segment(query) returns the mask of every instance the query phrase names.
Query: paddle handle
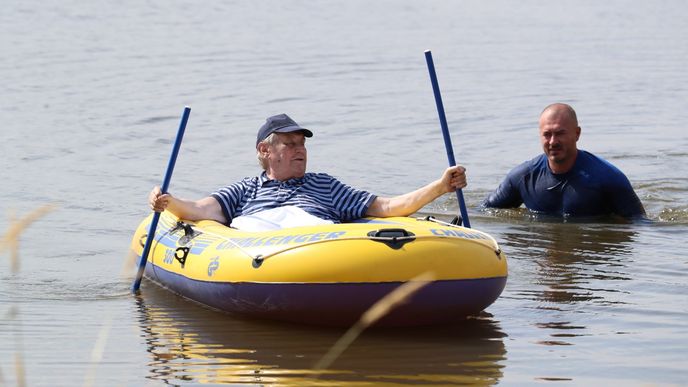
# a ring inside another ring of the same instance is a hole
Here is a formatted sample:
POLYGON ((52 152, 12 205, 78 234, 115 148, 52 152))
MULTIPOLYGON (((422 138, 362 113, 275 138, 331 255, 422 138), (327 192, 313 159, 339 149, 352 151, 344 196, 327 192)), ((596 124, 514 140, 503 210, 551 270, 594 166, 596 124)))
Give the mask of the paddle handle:
MULTIPOLYGON (((455 166, 456 163, 446 118, 441 95, 433 61, 431 51, 426 49, 425 56, 431 80, 436 104, 440 122, 446 151, 450 167, 451 166, 455 166)), ((456 189, 456 195, 459 203, 462 220, 464 226, 470 228, 470 223, 462 191, 461 189, 456 189)))
MULTIPOLYGON (((179 127, 172 151, 168 164, 161 188, 162 194, 167 193, 173 171, 179 151, 190 113, 190 107, 186 106, 184 109, 179 127)), ((160 216, 160 212, 155 212, 152 219, 142 254, 138 262, 138 267, 135 279, 132 288, 132 293, 137 293, 139 290, 141 282, 155 233, 160 216)))

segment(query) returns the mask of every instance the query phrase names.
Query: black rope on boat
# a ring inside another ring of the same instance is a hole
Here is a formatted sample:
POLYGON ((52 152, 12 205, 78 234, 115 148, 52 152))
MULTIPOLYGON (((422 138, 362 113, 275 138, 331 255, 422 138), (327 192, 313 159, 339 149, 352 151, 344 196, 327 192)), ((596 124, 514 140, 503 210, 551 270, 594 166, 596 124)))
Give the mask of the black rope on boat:
POLYGON ((262 264, 264 261, 264 257, 261 255, 257 255, 252 261, 252 266, 255 268, 259 268, 262 264))
MULTIPOLYGON (((418 218, 416 219, 437 223, 442 225, 456 227, 460 227, 461 221, 461 220, 460 216, 457 216, 449 223, 441 221, 432 216, 427 216, 423 218, 418 218)), ((501 255, 502 251, 500 247, 498 246, 496 241, 495 240, 495 244, 496 248, 495 247, 494 251, 498 258, 501 259, 501 255)))
POLYGON ((451 222, 445 222, 438 219, 433 216, 430 215, 423 218, 417 218, 417 219, 436 223, 448 226, 454 226, 458 227, 462 225, 463 223, 462 218, 459 216, 455 216, 452 220, 451 222))

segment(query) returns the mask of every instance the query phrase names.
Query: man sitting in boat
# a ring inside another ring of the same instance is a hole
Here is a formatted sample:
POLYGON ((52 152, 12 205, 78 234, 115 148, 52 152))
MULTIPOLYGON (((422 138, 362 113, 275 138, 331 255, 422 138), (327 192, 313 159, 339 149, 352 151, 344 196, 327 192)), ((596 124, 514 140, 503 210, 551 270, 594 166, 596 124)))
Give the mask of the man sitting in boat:
POLYGON ((616 215, 628 218, 642 217, 646 214, 644 208, 626 176, 609 162, 586 151, 577 149, 577 143, 581 132, 574 109, 566 104, 556 103, 546 107, 541 114, 539 121, 539 133, 544 154, 525 162, 511 170, 497 189, 487 197, 483 204, 485 207, 504 208, 515 208, 523 204, 531 211, 545 214, 563 216, 597 216, 616 215))
POLYGON ((260 175, 246 178, 222 188, 199 200, 188 200, 175 197, 168 193, 163 195, 157 185, 149 194, 149 204, 154 211, 160 212, 166 209, 183 219, 194 221, 209 219, 237 228, 251 231, 325 223, 336 223, 355 220, 366 216, 377 217, 408 216, 442 195, 466 187, 465 167, 457 166, 447 168, 440 178, 414 191, 390 198, 378 196, 365 191, 353 188, 324 173, 306 173, 307 155, 305 140, 313 135, 312 131, 302 127, 284 113, 267 118, 257 134, 256 146, 257 156, 263 171, 260 175))

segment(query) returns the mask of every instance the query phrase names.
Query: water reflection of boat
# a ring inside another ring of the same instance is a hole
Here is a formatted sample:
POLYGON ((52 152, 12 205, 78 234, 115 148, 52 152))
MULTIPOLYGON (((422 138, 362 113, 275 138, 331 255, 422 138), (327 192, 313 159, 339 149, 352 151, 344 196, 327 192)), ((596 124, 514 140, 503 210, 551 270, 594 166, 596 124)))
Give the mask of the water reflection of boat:
POLYGON ((245 320, 206 309, 152 286, 147 286, 137 299, 140 323, 151 357, 149 364, 151 379, 160 380, 173 385, 183 382, 216 384, 225 383, 291 385, 299 386, 340 384, 350 386, 378 384, 493 385, 500 380, 506 353, 502 333, 496 323, 486 313, 480 318, 470 319, 456 325, 431 328, 385 328, 366 332, 345 351, 329 370, 319 374, 312 370, 313 366, 339 338, 343 330, 328 328, 308 327, 268 321, 245 320))
MULTIPOLYGON (((483 232, 442 222, 432 218, 418 219, 404 217, 380 219, 368 218, 352 223, 290 228, 264 232, 246 232, 229 228, 212 221, 183 223, 169 213, 163 213, 148 258, 145 274, 147 278, 178 294, 216 309, 239 314, 265 318, 324 325, 350 326, 372 305, 401 284, 429 272, 433 280, 380 320, 378 325, 401 326, 440 324, 457 321, 480 312, 495 301, 505 286, 507 275, 506 257, 494 239, 483 232)), ((131 245, 135 255, 141 256, 151 216, 139 225, 131 245)))

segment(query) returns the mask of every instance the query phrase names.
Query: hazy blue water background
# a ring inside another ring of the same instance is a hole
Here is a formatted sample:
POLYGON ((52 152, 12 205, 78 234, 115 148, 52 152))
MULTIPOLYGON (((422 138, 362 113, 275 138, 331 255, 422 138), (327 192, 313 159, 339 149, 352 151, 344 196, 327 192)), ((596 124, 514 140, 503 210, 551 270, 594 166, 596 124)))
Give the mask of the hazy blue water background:
MULTIPOLYGON (((183 106, 191 105, 192 112, 170 191, 192 199, 258 170, 253 150, 255 132, 266 116, 285 112, 316 133, 309 141, 309 171, 327 171, 348 183, 384 195, 403 193, 437 177, 447 165, 423 52, 432 48, 458 161, 469 169, 469 187, 464 191, 474 227, 496 236, 509 256, 510 278, 502 297, 479 319, 456 327, 374 332, 360 338, 320 381, 326 384, 344 380, 346 385, 399 384, 537 384, 688 385, 688 310, 687 261, 683 245, 688 234, 688 149, 687 119, 688 3, 681 1, 492 1, 351 1, 313 2, 71 1, 49 2, 4 1, 0 18, 2 92, 0 138, 0 233, 10 228, 10 214, 22 215, 47 202, 60 206, 21 234, 20 271, 12 275, 8 252, 0 254, 0 384, 15 385, 24 373, 28 385, 189 385, 211 383, 303 384, 309 369, 339 336, 340 331, 240 320, 205 310, 145 284, 140 300, 129 295, 129 281, 120 276, 133 230, 147 211, 145 199, 150 187, 160 183, 183 106), (583 132, 579 146, 607 158, 626 172, 644 203, 652 222, 632 225, 540 222, 519 211, 480 212, 475 208, 511 167, 538 154, 537 117, 543 106, 556 101, 569 102, 577 109, 583 132), (23 372, 14 363, 18 357, 24 364, 23 372)), ((450 195, 426 209, 447 216, 457 212, 456 200, 450 195)))

